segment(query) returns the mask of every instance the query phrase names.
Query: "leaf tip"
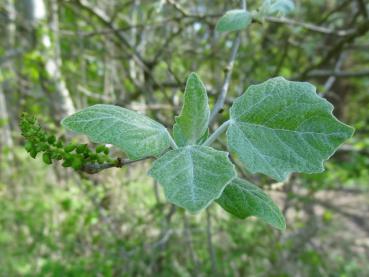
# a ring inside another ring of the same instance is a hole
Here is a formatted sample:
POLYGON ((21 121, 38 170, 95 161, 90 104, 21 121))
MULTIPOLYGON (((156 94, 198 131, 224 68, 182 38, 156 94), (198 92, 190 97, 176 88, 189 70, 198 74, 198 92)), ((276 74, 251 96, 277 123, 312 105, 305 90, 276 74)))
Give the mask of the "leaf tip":
POLYGON ((195 72, 191 72, 188 77, 188 79, 193 78, 199 79, 199 77, 197 73, 195 72))
POLYGON ((273 224, 272 226, 277 229, 283 232, 286 230, 287 224, 286 226, 286 221, 283 215, 281 214, 280 222, 277 224, 273 224))

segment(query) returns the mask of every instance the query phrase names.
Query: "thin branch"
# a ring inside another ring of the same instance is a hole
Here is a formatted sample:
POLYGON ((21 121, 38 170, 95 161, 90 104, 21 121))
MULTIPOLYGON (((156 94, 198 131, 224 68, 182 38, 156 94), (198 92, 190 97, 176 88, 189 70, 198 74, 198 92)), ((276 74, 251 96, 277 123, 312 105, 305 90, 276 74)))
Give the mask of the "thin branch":
POLYGON ((132 160, 117 158, 116 162, 114 163, 107 163, 103 164, 93 163, 84 165, 84 167, 80 170, 83 172, 90 174, 95 174, 100 172, 103 170, 111 168, 121 168, 124 166, 143 161, 149 159, 153 158, 151 157, 147 157, 140 159, 136 160, 132 160))
MULTIPOLYGON (((199 19, 199 20, 203 20, 207 18, 214 17, 218 17, 222 15, 220 14, 198 14, 192 13, 188 11, 184 8, 178 3, 174 0, 166 0, 166 2, 174 7, 183 17, 199 19)), ((243 1, 245 0, 241 0, 243 1)))
MULTIPOLYGON (((241 40, 241 31, 240 31, 238 32, 237 33, 236 38, 233 43, 230 57, 228 62, 225 68, 225 78, 218 98, 211 113, 210 117, 210 121, 209 125, 212 125, 215 121, 218 114, 223 108, 225 102, 229 87, 233 71, 233 69, 236 57, 240 46, 241 40)), ((247 1, 245 0, 241 0, 241 8, 245 10, 247 9, 247 1)))
POLYGON ((215 104, 210 117, 210 125, 212 125, 215 121, 218 114, 223 108, 228 91, 233 71, 233 69, 238 50, 240 45, 241 39, 241 32, 238 32, 232 46, 231 55, 227 64, 225 68, 225 78, 218 98, 215 104))
POLYGON ((315 78, 331 76, 338 78, 357 78, 368 77, 369 75, 369 69, 364 69, 366 70, 356 71, 351 71, 353 72, 347 71, 325 70, 315 70, 311 72, 306 76, 310 77, 315 78))
MULTIPOLYGON (((328 92, 333 86, 337 79, 337 77, 333 75, 330 75, 324 85, 324 90, 321 94, 321 96, 322 96, 328 92)), ((342 65, 347 56, 347 54, 346 52, 342 52, 337 60, 334 70, 334 72, 340 71, 342 65)))
POLYGON ((343 38, 327 52, 325 56, 318 62, 317 63, 307 67, 296 79, 304 79, 308 76, 310 72, 317 68, 319 68, 329 63, 333 58, 338 56, 346 45, 354 42, 357 38, 362 36, 366 34, 369 30, 369 20, 366 20, 360 24, 354 32, 347 36, 343 38))
POLYGON ((268 16, 264 18, 266 21, 274 23, 284 24, 292 26, 298 26, 308 30, 311 31, 327 35, 331 35, 342 36, 342 37, 351 35, 351 34, 355 33, 355 29, 341 30, 337 30, 330 28, 325 27, 316 25, 309 23, 301 22, 294 20, 282 17, 283 18, 268 16))
POLYGON ((247 10, 247 1, 245 0, 241 0, 241 8, 245 10, 247 10))
POLYGON ((191 15, 190 13, 183 8, 180 4, 173 0, 167 0, 167 4, 168 3, 171 5, 179 12, 185 17, 190 17, 191 15))
POLYGON ((147 62, 145 61, 141 55, 136 49, 129 41, 124 35, 123 33, 118 30, 117 29, 103 10, 98 9, 96 6, 92 6, 88 1, 84 0, 77 0, 73 3, 75 3, 80 7, 84 9, 94 16, 108 28, 112 31, 115 36, 122 42, 122 44, 126 46, 133 55, 133 56, 138 63, 142 66, 145 71, 148 70, 147 62))
POLYGON ((81 85, 77 85, 77 90, 86 96, 89 97, 102 101, 107 102, 113 102, 114 99, 111 96, 105 95, 100 94, 92 92, 86 88, 81 85))

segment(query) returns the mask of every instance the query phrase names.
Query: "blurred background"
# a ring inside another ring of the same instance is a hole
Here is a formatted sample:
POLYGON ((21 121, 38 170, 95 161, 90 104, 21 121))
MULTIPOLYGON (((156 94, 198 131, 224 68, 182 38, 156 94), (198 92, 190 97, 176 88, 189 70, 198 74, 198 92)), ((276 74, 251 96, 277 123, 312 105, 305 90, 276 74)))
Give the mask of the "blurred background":
MULTIPOLYGON (((234 67, 225 107, 213 128, 226 119, 230 105, 248 86, 279 75, 292 80, 309 81, 317 87, 320 94, 334 104, 336 117, 356 128, 356 133, 326 164, 326 172, 314 175, 292 175, 288 182, 278 183, 261 175, 255 176, 243 171, 247 178, 267 191, 278 204, 287 218, 287 231, 280 232, 255 219, 238 220, 214 204, 207 211, 193 216, 167 203, 159 185, 145 175, 151 162, 144 162, 120 169, 109 169, 97 175, 87 175, 64 169, 58 164, 46 167, 39 158, 31 159, 23 148, 24 142, 18 127, 19 115, 23 112, 34 114, 45 128, 61 135, 65 134, 59 123, 62 118, 84 107, 98 103, 114 104, 147 114, 170 128, 180 108, 186 78, 191 71, 197 71, 207 87, 212 106, 223 84, 236 33, 220 34, 214 31, 217 19, 227 10, 241 7, 239 1, 195 0, 0 0, 0 276, 338 276, 369 276, 369 14, 369 3, 365 0, 295 0, 295 11, 283 16, 272 15, 256 22, 240 34, 241 44, 234 67)), ((249 10, 257 9, 263 1, 247 0, 249 10)), ((215 146, 219 149, 226 149, 224 136, 215 146)), ((76 141, 83 142, 85 138, 79 136, 76 141)))

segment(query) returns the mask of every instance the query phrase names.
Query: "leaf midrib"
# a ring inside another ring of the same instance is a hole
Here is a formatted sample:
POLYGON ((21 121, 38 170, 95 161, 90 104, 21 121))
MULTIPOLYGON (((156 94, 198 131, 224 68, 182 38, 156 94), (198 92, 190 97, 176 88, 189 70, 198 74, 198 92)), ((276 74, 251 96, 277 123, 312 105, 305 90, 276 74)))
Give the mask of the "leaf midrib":
POLYGON ((346 133, 342 132, 338 132, 326 133, 321 132, 303 131, 299 131, 286 129, 276 128, 259 124, 247 122, 245 121, 234 121, 230 124, 249 125, 262 128, 271 130, 271 131, 290 132, 300 134, 298 135, 304 134, 321 135, 326 136, 343 135, 346 133))

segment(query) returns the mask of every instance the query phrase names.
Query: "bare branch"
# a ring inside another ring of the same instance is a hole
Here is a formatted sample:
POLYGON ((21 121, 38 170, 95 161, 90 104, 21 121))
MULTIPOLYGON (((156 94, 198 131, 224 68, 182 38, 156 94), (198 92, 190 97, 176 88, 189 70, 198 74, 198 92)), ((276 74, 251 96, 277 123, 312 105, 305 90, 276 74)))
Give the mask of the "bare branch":
MULTIPOLYGON (((324 90, 321 94, 321 96, 322 96, 328 92, 333 86, 337 79, 337 77, 332 74, 329 77, 325 83, 324 86, 324 90)), ((337 60, 334 70, 334 72, 340 71, 343 63, 347 56, 347 54, 346 52, 342 52, 337 60)))
POLYGON ((356 38, 360 37, 366 34, 369 30, 369 20, 366 20, 360 24, 354 32, 347 36, 343 38, 329 50, 323 58, 317 63, 307 67, 300 75, 298 79, 304 79, 308 76, 311 71, 317 68, 319 68, 329 63, 333 58, 338 56, 342 50, 346 45, 354 42, 356 38))
POLYGON ((212 111, 210 118, 210 125, 212 125, 215 121, 218 114, 222 109, 224 105, 225 101, 228 91, 233 71, 234 64, 240 44, 241 40, 241 34, 242 33, 238 32, 236 38, 233 43, 231 53, 231 55, 227 64, 225 68, 225 77, 220 93, 212 111))
POLYGON ((88 1, 84 0, 76 0, 75 3, 79 6, 84 9, 97 18, 108 28, 112 31, 115 36, 122 42, 122 44, 126 46, 133 55, 133 56, 138 63, 142 66, 145 71, 148 70, 147 62, 144 60, 140 53, 139 54, 135 47, 130 44, 129 40, 125 37, 123 33, 118 30, 115 27, 111 21, 106 14, 95 6, 92 6, 88 1))
POLYGON ((95 174, 100 172, 103 170, 111 168, 121 168, 124 166, 132 164, 138 162, 153 158, 154 157, 147 157, 137 160, 132 160, 117 158, 116 162, 114 163, 109 163, 101 164, 95 163, 87 164, 80 170, 83 172, 90 174, 95 174))
POLYGON ((369 76, 369 69, 363 69, 365 70, 355 71, 351 71, 353 72, 347 71, 325 70, 315 70, 310 72, 310 73, 306 76, 315 78, 331 76, 338 78, 360 78, 364 77, 364 78, 369 76))
MULTIPOLYGON (((225 78, 218 98, 211 113, 210 118, 210 126, 214 123, 218 114, 223 108, 225 102, 229 87, 233 71, 233 69, 236 57, 240 46, 241 40, 241 31, 239 31, 236 36, 236 38, 233 43, 230 57, 228 62, 225 68, 225 78)), ((242 9, 247 9, 247 4, 246 0, 241 0, 241 5, 242 9)))
POLYGON ((327 35, 331 35, 342 36, 342 37, 350 35, 354 33, 355 33, 355 29, 341 30, 337 30, 330 28, 325 27, 316 25, 309 23, 301 22, 283 17, 282 18, 276 17, 269 16, 265 17, 265 21, 276 23, 284 24, 292 26, 298 26, 308 30, 320 33, 327 35))

